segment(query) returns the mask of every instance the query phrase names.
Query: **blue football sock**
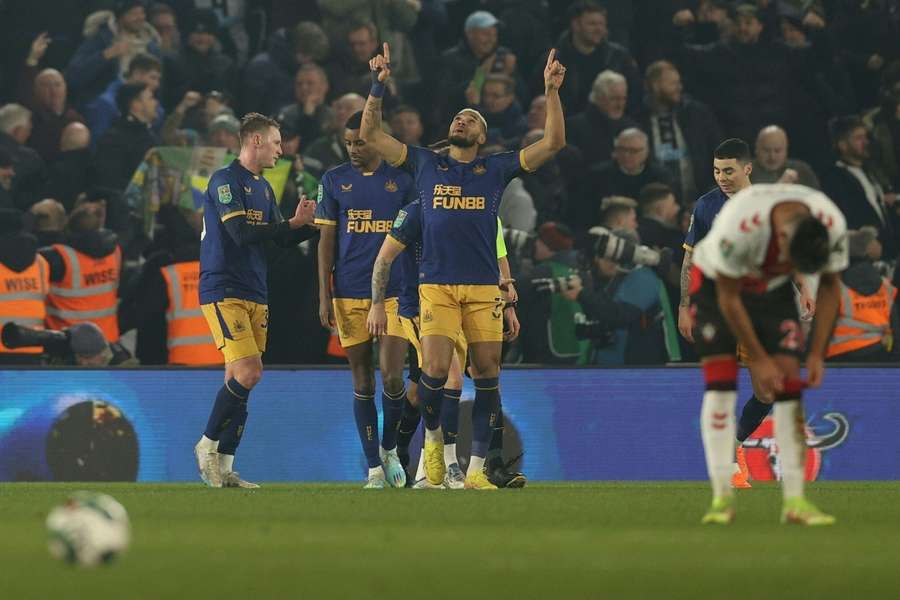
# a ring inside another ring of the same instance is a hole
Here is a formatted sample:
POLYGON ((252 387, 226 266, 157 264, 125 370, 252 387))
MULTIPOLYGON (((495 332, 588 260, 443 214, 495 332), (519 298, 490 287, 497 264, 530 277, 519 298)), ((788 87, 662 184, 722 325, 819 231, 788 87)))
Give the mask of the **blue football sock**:
POLYGON ((378 422, 377 409, 374 402, 374 395, 355 393, 353 402, 355 419, 361 443, 369 468, 377 467, 382 465, 379 453, 378 422))
POLYGON ((441 406, 444 394, 444 387, 447 378, 432 378, 423 372, 420 378, 420 383, 418 389, 419 396, 426 428, 430 430, 436 430, 440 425, 440 420, 441 406))
POLYGON ((459 404, 462 390, 444 388, 444 395, 441 410, 441 422, 444 444, 454 444, 457 442, 458 430, 459 404))
POLYGON ((760 402, 754 394, 748 400, 743 407, 741 415, 737 425, 736 436, 738 441, 743 442, 755 431, 770 412, 772 405, 760 402))
POLYGON ((207 438, 214 441, 219 439, 229 420, 233 418, 234 414, 247 399, 250 391, 242 386, 235 378, 231 378, 219 390, 204 433, 207 438))
POLYGON ((405 389, 401 389, 401 391, 393 395, 384 391, 382 395, 383 424, 382 447, 386 450, 392 450, 397 446, 398 430, 400 424, 405 396, 405 389))
POLYGON ((471 455, 483 458, 486 457, 492 437, 492 430, 496 423, 499 411, 499 378, 484 378, 473 380, 476 389, 472 419, 472 440, 471 455))
POLYGON ((247 403, 243 402, 239 408, 235 411, 227 425, 220 435, 218 450, 220 454, 234 455, 240 443, 245 427, 248 415, 247 407, 247 403))

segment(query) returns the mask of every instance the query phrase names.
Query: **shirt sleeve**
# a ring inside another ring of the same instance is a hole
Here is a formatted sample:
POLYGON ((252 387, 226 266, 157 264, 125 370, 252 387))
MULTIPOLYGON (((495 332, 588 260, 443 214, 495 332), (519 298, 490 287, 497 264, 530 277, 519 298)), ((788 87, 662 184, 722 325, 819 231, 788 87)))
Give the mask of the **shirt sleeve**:
POLYGON ((695 207, 690 220, 689 228, 684 241, 683 246, 686 250, 693 250, 697 243, 705 237, 708 232, 708 229, 703 217, 702 208, 702 204, 698 203, 695 207))
POLYGON ((224 172, 219 172, 212 177, 208 186, 207 195, 210 201, 215 206, 221 222, 226 222, 233 218, 238 217, 244 218, 246 214, 242 193, 241 186, 224 172))
POLYGON ((338 221, 339 209, 338 203, 331 192, 331 177, 327 173, 322 179, 318 187, 317 204, 314 221, 318 225, 327 225, 336 226, 338 221))
POLYGON ((520 151, 509 151, 490 155, 486 161, 487 165, 490 170, 499 169, 501 178, 506 185, 514 178, 524 172, 532 172, 524 163, 524 154, 520 151))
POLYGON ((415 177, 417 170, 421 168, 425 160, 429 158, 429 155, 433 156, 435 153, 428 149, 404 144, 402 149, 401 156, 399 160, 391 164, 391 166, 402 169, 411 175, 415 177))
POLYGON ((497 254, 497 258, 500 259, 506 257, 508 254, 503 233, 503 226, 501 221, 498 216, 497 221, 498 230, 496 242, 497 254))
POLYGON ((396 240, 406 246, 416 243, 421 239, 421 205, 417 200, 406 205, 398 213, 394 221, 389 235, 396 240))

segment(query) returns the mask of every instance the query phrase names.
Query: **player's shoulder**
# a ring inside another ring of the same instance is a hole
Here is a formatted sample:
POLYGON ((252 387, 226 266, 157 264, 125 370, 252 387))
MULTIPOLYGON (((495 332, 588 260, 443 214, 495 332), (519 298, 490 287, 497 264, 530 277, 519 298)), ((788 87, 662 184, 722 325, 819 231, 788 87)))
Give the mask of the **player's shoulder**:
POLYGON ((214 171, 210 178, 210 186, 217 185, 228 184, 236 182, 238 178, 237 173, 234 168, 233 162, 214 171))
POLYGON ((699 197, 695 205, 697 211, 700 211, 719 207, 727 200, 727 196, 718 187, 714 187, 699 197))
POLYGON ((325 172, 322 177, 322 181, 332 181, 336 179, 344 178, 353 174, 354 170, 349 162, 345 162, 332 167, 325 172))
POLYGON ((404 184, 411 185, 414 181, 412 176, 405 170, 399 167, 394 166, 384 162, 384 168, 383 173, 386 178, 395 180, 399 184, 404 184))

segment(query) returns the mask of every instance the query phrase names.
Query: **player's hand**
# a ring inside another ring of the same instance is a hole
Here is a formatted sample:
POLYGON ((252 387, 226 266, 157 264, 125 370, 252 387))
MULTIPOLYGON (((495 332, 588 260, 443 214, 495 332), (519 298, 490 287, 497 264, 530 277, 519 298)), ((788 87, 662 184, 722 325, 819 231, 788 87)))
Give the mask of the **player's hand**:
POLYGON ((52 40, 49 36, 48 32, 44 31, 39 34, 32 42, 26 64, 33 67, 38 65, 40 61, 43 57, 48 47, 52 40))
POLYGON ((390 54, 389 44, 386 41, 383 45, 383 53, 376 56, 369 61, 370 70, 377 73, 378 81, 383 83, 387 81, 390 76, 391 71, 390 54))
POLYGON ((825 370, 824 361, 821 355, 813 354, 812 353, 808 355, 806 364, 807 370, 807 387, 816 388, 821 384, 825 370))
POLYGON ((326 328, 330 328, 334 327, 335 323, 334 310, 332 300, 329 295, 321 294, 320 296, 319 309, 319 316, 321 325, 326 328))
POLYGON ((556 48, 550 50, 544 72, 545 90, 546 92, 558 90, 562 84, 566 70, 566 68, 556 60, 556 48))
POLYGON ((305 225, 311 225, 314 221, 317 203, 313 200, 307 199, 306 195, 302 194, 299 201, 294 215, 289 222, 292 229, 300 228, 305 225))
POLYGON ((385 335, 387 332, 387 317, 384 303, 378 302, 380 303, 372 303, 367 318, 367 328, 370 335, 376 336, 385 335))
POLYGON ((514 341, 519 335, 521 327, 514 307, 508 307, 504 309, 503 315, 506 327, 504 329, 503 340, 509 342, 514 341))
POLYGON ((754 377, 765 396, 778 394, 783 390, 784 378, 783 374, 771 357, 764 353, 762 357, 751 362, 751 369, 754 377))
POLYGON ((694 339, 692 333, 694 325, 694 318, 689 306, 679 306, 678 321, 678 329, 682 336, 689 342, 693 343, 694 339))

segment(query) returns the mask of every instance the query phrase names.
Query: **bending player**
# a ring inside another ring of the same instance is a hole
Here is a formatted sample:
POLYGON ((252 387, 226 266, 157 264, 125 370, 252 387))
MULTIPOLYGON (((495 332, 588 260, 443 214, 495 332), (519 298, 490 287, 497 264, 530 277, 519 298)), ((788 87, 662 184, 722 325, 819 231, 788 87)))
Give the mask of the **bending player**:
POLYGON ((849 265, 845 221, 839 209, 823 194, 800 185, 756 185, 735 195, 734 200, 725 204, 707 236, 695 248, 691 284, 691 309, 696 313, 696 346, 701 359, 706 385, 701 416, 701 429, 707 465, 713 491, 713 502, 702 523, 729 524, 734 516, 733 491, 730 485, 735 428, 734 416, 738 367, 735 348, 736 341, 748 350, 754 374, 761 392, 774 395, 775 439, 781 460, 783 497, 782 522, 810 525, 831 525, 835 518, 822 512, 803 496, 806 448, 805 423, 801 401, 803 387, 818 387, 824 374, 823 360, 839 305, 839 273, 849 265), (800 359, 805 347, 790 277, 796 274, 822 274, 817 297, 817 315, 807 360, 808 382, 801 381, 800 359))
POLYGON ((315 235, 317 230, 311 226, 316 204, 302 197, 291 220, 284 221, 275 202, 275 195, 269 183, 261 176, 263 169, 273 167, 282 153, 280 132, 277 121, 256 113, 249 113, 241 120, 239 157, 211 176, 205 197, 201 245, 199 290, 201 309, 215 341, 225 360, 225 382, 218 393, 203 436, 194 449, 202 480, 209 486, 255 488, 259 485, 243 481, 233 469, 234 456, 241 439, 248 416, 247 405, 250 392, 262 376, 261 354, 265 350, 268 319, 266 276, 268 271, 263 244, 270 239, 287 248, 315 235))
POLYGON ((351 369, 354 388, 353 410, 358 431, 369 469, 366 488, 405 487, 406 475, 397 453, 397 436, 405 394, 403 372, 407 342, 397 314, 400 288, 399 270, 388 275, 386 307, 388 315, 385 334, 380 338, 379 361, 382 377, 383 430, 380 444, 377 430, 378 416, 374 401, 375 377, 373 362, 373 339, 365 325, 371 303, 370 286, 373 263, 394 219, 412 191, 412 179, 406 172, 384 163, 373 147, 360 138, 361 111, 348 118, 344 132, 345 143, 350 160, 326 172, 322 179, 315 222, 321 229, 318 258, 321 323, 327 327, 336 323, 341 345, 346 350, 351 369))
MULTIPOLYGON (((469 342, 470 367, 476 390, 473 412, 472 456, 465 483, 466 488, 497 489, 482 471, 491 435, 491 423, 497 420, 499 408, 499 372, 503 332, 503 298, 498 285, 499 273, 496 259, 497 213, 503 188, 522 170, 532 171, 554 156, 565 144, 563 114, 558 93, 566 69, 555 59, 555 50, 550 51, 544 73, 547 108, 544 138, 521 151, 478 157, 478 148, 487 141, 487 124, 481 114, 471 108, 460 111, 453 119, 448 131, 449 153, 445 155, 401 143, 381 130, 381 107, 385 84, 390 74, 390 51, 386 43, 383 52, 369 62, 375 78, 363 115, 361 134, 390 164, 404 168, 414 175, 416 191, 422 202, 422 255, 420 278, 421 335, 423 360, 419 391, 425 423, 425 463, 427 479, 436 486, 444 479, 443 441, 440 424, 440 405, 454 350, 453 341, 461 328, 469 342)), ((388 276, 383 270, 373 272, 373 290, 378 279, 388 276)))

